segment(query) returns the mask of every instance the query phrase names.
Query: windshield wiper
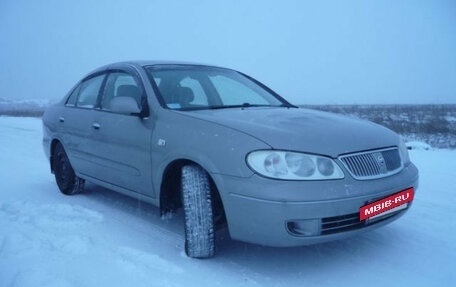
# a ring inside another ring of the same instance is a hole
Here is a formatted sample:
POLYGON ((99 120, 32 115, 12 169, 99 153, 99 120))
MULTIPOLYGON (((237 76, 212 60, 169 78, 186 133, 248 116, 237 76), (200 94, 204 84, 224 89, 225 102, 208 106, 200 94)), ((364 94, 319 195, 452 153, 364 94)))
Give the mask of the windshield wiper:
POLYGON ((241 108, 258 107, 276 107, 272 105, 262 104, 258 104, 242 103, 244 104, 234 105, 225 105, 209 106, 206 108, 211 109, 218 109, 235 108, 241 108))
POLYGON ((192 107, 180 108, 176 110, 185 111, 191 111, 200 110, 215 109, 213 110, 220 109, 238 108, 245 109, 243 108, 258 107, 280 107, 293 108, 297 108, 296 106, 289 104, 272 105, 264 104, 258 104, 242 103, 244 104, 232 105, 222 105, 206 106, 192 107))
POLYGON ((254 107, 263 106, 271 106, 269 105, 257 105, 244 104, 240 105, 220 105, 210 106, 190 107, 184 107, 176 109, 173 110, 184 111, 192 111, 199 110, 218 109, 238 108, 254 107))

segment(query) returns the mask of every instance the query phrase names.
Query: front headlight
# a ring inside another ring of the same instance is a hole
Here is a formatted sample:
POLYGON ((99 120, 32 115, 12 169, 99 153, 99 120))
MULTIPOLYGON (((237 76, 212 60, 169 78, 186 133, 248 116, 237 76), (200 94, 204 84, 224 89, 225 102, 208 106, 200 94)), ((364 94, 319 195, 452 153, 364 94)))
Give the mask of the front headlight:
POLYGON ((251 152, 247 157, 247 163, 252 170, 266 177, 278 179, 293 180, 319 180, 340 179, 344 178, 344 174, 335 161, 330 158, 326 157, 308 154, 282 151, 265 150, 251 152))
POLYGON ((401 139, 399 145, 399 150, 404 167, 410 163, 410 159, 407 146, 406 145, 404 141, 404 140, 401 139))

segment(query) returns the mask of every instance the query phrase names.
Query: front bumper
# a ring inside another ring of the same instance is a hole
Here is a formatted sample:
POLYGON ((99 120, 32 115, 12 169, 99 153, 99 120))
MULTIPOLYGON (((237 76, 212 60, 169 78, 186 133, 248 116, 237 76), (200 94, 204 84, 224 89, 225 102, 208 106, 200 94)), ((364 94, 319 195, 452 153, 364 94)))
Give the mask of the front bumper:
POLYGON ((410 164, 399 173, 385 178, 363 181, 355 180, 348 176, 343 180, 321 181, 282 181, 268 179, 255 175, 247 179, 214 174, 212 175, 219 189, 224 206, 230 235, 234 239, 269 246, 295 246, 312 244, 335 240, 343 238, 377 228, 397 219, 409 209, 410 203, 407 208, 391 214, 371 220, 360 222, 358 218, 359 208, 367 203, 390 195, 411 187, 416 191, 418 187, 418 171, 414 165, 410 164))

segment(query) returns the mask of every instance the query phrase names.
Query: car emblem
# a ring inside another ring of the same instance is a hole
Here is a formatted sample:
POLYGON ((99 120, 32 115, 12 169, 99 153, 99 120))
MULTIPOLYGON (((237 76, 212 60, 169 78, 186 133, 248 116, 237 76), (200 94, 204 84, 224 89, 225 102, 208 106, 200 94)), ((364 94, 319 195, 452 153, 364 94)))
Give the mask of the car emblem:
POLYGON ((376 161, 377 165, 380 170, 380 171, 382 174, 387 173, 387 168, 385 160, 382 154, 382 153, 379 152, 374 154, 374 157, 376 161))

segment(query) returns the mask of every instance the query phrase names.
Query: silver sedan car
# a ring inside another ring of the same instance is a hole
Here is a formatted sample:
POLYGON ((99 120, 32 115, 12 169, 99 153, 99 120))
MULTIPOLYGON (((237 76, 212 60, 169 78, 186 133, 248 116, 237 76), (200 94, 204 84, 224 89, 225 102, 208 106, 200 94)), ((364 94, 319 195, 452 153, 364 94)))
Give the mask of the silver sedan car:
POLYGON ((232 239, 270 246, 298 246, 340 239, 377 228, 397 219, 409 209, 418 184, 418 170, 410 161, 406 147, 397 134, 374 123, 297 107, 291 104, 260 82, 240 72, 229 69, 199 64, 168 62, 136 61, 111 64, 93 71, 76 84, 60 102, 48 108, 43 117, 43 146, 61 193, 72 195, 83 191, 85 180, 156 205, 165 214, 182 208, 184 213, 185 249, 188 256, 199 258, 214 256, 215 251, 215 232, 222 227, 227 227, 232 239))

